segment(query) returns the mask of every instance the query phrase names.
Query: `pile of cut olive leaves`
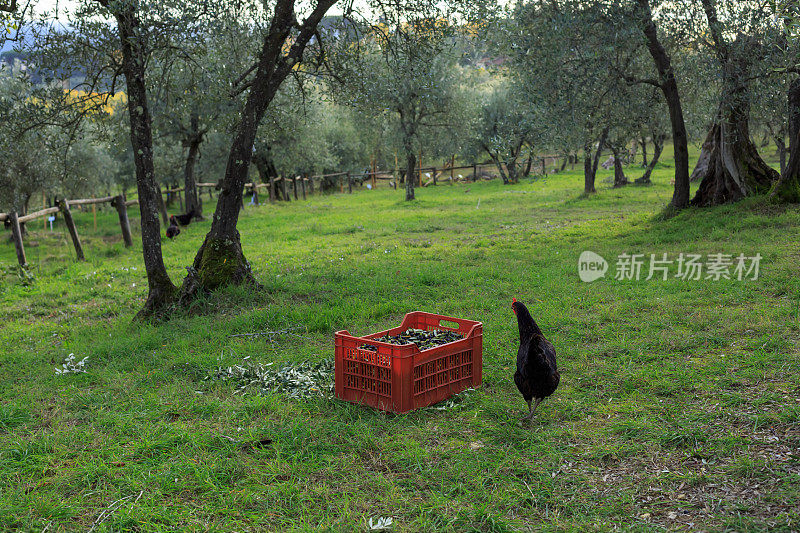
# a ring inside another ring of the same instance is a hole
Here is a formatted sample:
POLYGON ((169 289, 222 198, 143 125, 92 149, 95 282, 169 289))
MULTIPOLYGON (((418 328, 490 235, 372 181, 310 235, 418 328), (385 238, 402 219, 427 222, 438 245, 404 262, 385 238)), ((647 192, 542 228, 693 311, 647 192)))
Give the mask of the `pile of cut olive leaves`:
POLYGON ((242 363, 225 367, 220 366, 203 379, 207 381, 232 381, 236 387, 234 394, 245 394, 250 390, 265 395, 272 393, 280 393, 291 399, 302 399, 327 396, 333 393, 333 361, 292 363, 287 363, 275 368, 271 362, 264 365, 247 360, 249 355, 242 363))

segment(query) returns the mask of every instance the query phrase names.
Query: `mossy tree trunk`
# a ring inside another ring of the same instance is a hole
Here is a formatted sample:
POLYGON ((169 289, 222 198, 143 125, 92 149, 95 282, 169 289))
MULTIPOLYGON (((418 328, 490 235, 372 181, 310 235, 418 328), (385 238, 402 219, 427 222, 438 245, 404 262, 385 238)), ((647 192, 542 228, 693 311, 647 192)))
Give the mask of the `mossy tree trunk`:
POLYGON ((275 3, 269 27, 264 36, 258 56, 254 76, 242 87, 250 87, 239 122, 236 127, 210 231, 198 251, 181 290, 181 302, 185 304, 199 293, 213 290, 228 284, 257 284, 243 252, 237 225, 243 198, 243 189, 248 177, 256 134, 260 123, 269 105, 283 82, 302 59, 307 45, 316 34, 319 23, 336 0, 318 0, 302 23, 298 24, 293 0, 279 0, 275 3))

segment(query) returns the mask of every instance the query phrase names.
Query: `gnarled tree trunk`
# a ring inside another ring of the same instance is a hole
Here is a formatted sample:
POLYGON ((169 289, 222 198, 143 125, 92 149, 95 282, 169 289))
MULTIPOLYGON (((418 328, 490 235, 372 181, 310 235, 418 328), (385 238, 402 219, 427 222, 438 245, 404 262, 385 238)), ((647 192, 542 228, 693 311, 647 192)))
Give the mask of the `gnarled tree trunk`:
POLYGON ((766 193, 779 177, 778 173, 763 161, 750 137, 749 126, 750 103, 749 98, 749 49, 756 43, 749 37, 739 33, 732 47, 726 40, 725 34, 717 16, 716 6, 713 0, 702 0, 715 50, 722 71, 723 93, 716 119, 707 138, 711 141, 710 159, 707 170, 701 175, 701 184, 691 204, 701 206, 714 205, 735 201, 748 196, 766 193))
POLYGON ((707 166, 699 175, 701 183, 691 204, 701 206, 715 205, 738 200, 748 196, 766 193, 779 177, 778 173, 763 161, 750 137, 749 128, 749 106, 746 81, 741 78, 741 66, 727 65, 727 81, 717 118, 710 131, 707 139, 710 143, 707 166))
POLYGON ((771 200, 788 203, 800 203, 800 76, 791 83, 788 91, 789 111, 790 154, 789 159, 781 175, 780 179, 771 192, 771 200))
POLYGON ((708 171, 709 166, 711 163, 711 156, 714 145, 714 131, 713 126, 709 130, 707 136, 702 145, 698 160, 690 177, 690 182, 699 181, 708 171))

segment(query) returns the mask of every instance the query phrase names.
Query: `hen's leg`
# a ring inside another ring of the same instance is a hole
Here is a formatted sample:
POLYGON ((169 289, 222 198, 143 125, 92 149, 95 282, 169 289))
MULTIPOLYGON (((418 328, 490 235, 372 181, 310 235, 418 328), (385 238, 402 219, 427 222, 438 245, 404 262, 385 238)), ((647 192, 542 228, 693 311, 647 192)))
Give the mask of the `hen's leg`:
MULTIPOLYGON (((532 420, 535 411, 539 404, 542 400, 541 398, 537 398, 536 397, 535 402, 530 410, 529 414, 526 417, 527 420, 532 420)), ((530 403, 529 401, 529 405, 530 407, 530 403)))
POLYGON ((529 420, 530 414, 532 411, 532 405, 531 400, 526 400, 527 403, 529 408, 529 413, 520 419, 521 420, 529 420))

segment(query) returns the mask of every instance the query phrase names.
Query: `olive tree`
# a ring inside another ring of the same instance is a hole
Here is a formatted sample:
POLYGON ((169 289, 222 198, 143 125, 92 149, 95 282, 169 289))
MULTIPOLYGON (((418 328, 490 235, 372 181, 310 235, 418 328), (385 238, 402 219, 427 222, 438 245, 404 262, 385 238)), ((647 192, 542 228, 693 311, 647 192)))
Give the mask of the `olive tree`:
POLYGON ((399 129, 405 162, 405 200, 415 199, 415 173, 420 134, 423 128, 438 125, 450 109, 456 88, 455 69, 456 60, 454 35, 460 30, 438 4, 429 4, 409 12, 384 6, 380 22, 362 24, 337 46, 335 60, 340 74, 332 85, 332 92, 337 95, 339 103, 351 106, 364 114, 385 116, 388 120, 395 120, 399 129))
POLYGON ((641 50, 615 46, 614 33, 607 2, 586 2, 579 0, 537 0, 519 7, 514 12, 515 24, 510 27, 507 40, 514 75, 518 78, 529 102, 534 102, 544 110, 552 138, 549 142, 555 146, 561 146, 568 152, 583 150, 584 164, 584 193, 595 193, 595 181, 601 153, 608 145, 610 132, 619 130, 626 117, 622 111, 629 88, 618 72, 641 50))
POLYGON ((713 205, 737 200, 744 197, 768 192, 780 175, 762 160, 750 134, 751 79, 765 74, 762 70, 767 62, 763 61, 768 48, 764 36, 774 30, 774 12, 769 2, 743 2, 727 0, 701 0, 704 23, 696 19, 703 40, 715 58, 722 82, 717 115, 707 137, 706 150, 708 157, 700 159, 706 167, 695 170, 702 179, 699 188, 691 203, 695 205, 713 205))
POLYGON ((488 155, 495 164, 504 183, 516 183, 524 173, 525 155, 530 157, 532 148, 540 145, 549 130, 545 117, 536 103, 525 99, 525 92, 515 80, 506 78, 491 82, 484 80, 478 85, 472 87, 474 103, 472 107, 476 115, 471 130, 471 142, 483 152, 488 155))

